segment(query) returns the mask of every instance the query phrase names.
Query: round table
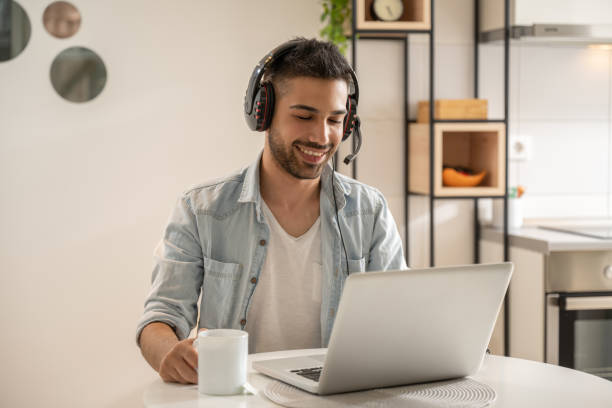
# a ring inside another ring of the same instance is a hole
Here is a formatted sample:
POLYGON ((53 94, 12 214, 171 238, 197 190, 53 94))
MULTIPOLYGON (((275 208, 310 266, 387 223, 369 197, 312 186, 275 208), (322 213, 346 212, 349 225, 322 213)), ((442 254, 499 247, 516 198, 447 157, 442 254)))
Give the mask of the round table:
MULTIPOLYGON (((577 407, 600 408, 612 408, 612 382, 586 373, 558 366, 514 358, 487 355, 479 372, 470 378, 490 386, 497 392, 497 398, 492 406, 499 408, 536 407, 573 408, 577 407)), ((254 407, 279 407, 263 396, 263 389, 272 379, 253 370, 251 363, 258 360, 316 354, 320 354, 324 349, 310 349, 255 354, 249 355, 249 366, 248 381, 251 392, 244 395, 228 396, 208 396, 198 394, 197 385, 185 385, 165 383, 159 378, 150 384, 144 392, 143 398, 145 407, 165 408, 212 407, 220 408, 229 407, 249 408, 254 407)))

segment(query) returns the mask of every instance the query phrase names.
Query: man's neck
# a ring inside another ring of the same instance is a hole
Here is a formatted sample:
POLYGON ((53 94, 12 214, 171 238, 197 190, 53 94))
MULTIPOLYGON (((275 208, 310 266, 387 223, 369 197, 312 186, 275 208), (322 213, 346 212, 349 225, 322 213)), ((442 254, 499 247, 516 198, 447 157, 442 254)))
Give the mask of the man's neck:
POLYGON ((288 211, 315 204, 318 206, 320 194, 320 177, 313 179, 298 179, 290 174, 273 158, 271 153, 268 149, 264 149, 260 166, 260 189, 262 197, 268 205, 288 211))

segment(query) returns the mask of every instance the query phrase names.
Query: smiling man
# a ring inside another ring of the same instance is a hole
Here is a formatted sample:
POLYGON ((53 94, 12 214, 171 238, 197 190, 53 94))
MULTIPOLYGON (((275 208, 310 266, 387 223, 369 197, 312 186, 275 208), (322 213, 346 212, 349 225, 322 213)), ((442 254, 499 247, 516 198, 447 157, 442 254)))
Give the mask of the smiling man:
POLYGON ((281 45, 264 58, 253 74, 245 103, 247 121, 252 128, 266 131, 265 147, 252 165, 228 177, 194 187, 180 197, 156 251, 151 290, 137 332, 137 340, 145 358, 166 382, 197 383, 197 355, 188 336, 193 327, 242 329, 249 332, 249 353, 291 349, 327 347, 344 282, 350 273, 406 268, 399 233, 384 198, 379 191, 333 171, 330 160, 341 142, 351 133, 356 101, 348 93, 357 86, 353 70, 334 45, 316 40, 297 39, 281 45), (252 101, 254 109, 252 116, 248 108, 252 101))

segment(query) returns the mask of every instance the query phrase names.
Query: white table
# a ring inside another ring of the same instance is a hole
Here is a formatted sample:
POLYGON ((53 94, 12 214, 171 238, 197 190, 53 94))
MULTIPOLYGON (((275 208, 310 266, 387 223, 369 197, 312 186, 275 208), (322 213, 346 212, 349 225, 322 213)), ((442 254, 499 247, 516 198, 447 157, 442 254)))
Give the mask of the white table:
MULTIPOLYGON (((491 386, 497 392, 497 399, 493 406, 499 408, 539 407, 570 408, 582 407, 587 408, 612 408, 612 382, 586 373, 557 366, 513 358, 488 355, 480 371, 471 378, 491 386)), ((229 407, 251 408, 256 407, 279 407, 266 398, 261 391, 272 379, 253 370, 251 366, 252 361, 283 357, 316 354, 322 350, 294 350, 250 355, 248 381, 257 394, 222 397, 200 395, 197 390, 197 385, 168 384, 159 379, 151 383, 144 392, 143 398, 145 407, 165 408, 212 407, 220 408, 229 407)))

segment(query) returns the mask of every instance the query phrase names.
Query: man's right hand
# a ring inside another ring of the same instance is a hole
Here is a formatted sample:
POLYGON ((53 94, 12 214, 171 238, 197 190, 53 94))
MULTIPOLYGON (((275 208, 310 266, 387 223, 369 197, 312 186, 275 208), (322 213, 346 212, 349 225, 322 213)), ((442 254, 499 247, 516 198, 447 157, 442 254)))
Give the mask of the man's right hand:
POLYGON ((193 346, 194 338, 179 341, 172 328, 164 323, 158 322, 153 322, 145 327, 142 331, 140 337, 140 345, 142 353, 145 358, 149 363, 159 374, 163 381, 168 382, 176 382, 184 384, 197 384, 198 380, 197 372, 198 358, 197 352, 193 346))
POLYGON ((198 354, 193 346, 194 338, 178 341, 162 359, 158 372, 163 381, 168 382, 177 382, 183 384, 198 384, 197 368, 198 362, 198 354))

